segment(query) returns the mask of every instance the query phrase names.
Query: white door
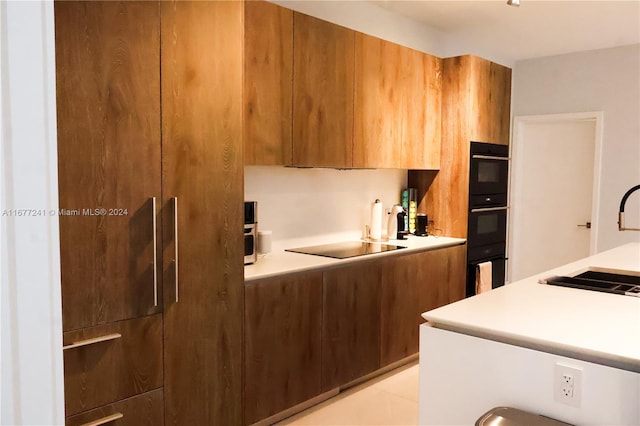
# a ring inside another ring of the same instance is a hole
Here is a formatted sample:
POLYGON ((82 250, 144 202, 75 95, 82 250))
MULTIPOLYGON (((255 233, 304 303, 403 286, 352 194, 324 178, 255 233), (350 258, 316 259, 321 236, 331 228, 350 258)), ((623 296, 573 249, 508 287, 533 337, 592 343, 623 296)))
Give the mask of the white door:
POLYGON ((596 146, 596 117, 570 118, 564 116, 547 116, 528 120, 516 118, 516 128, 512 150, 512 171, 510 229, 509 281, 515 281, 591 255, 592 238, 596 235, 597 218, 592 215, 595 211, 594 190, 597 186, 594 177, 596 146))

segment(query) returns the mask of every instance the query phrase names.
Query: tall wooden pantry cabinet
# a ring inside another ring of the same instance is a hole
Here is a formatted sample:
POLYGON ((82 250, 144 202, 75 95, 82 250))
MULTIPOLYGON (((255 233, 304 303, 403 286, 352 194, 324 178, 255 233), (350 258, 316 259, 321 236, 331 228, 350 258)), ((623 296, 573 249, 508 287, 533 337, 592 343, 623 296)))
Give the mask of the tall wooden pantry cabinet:
POLYGON ((418 211, 428 214, 429 218, 435 222, 434 227, 441 230, 442 234, 462 238, 467 238, 469 182, 469 153, 471 141, 509 145, 511 88, 511 69, 484 59, 470 55, 443 59, 442 96, 442 136, 440 158, 441 164, 440 171, 436 174, 419 170, 411 170, 408 175, 408 186, 418 188, 419 198, 418 211))
POLYGON ((242 424, 242 318, 243 314, 242 187, 242 86, 243 2, 173 2, 145 1, 65 2, 55 2, 59 179, 61 251, 66 424, 161 425, 242 424))
POLYGON ((242 423, 242 375, 243 273, 244 245, 242 137, 243 3, 236 1, 162 2, 162 164, 163 200, 169 211, 163 217, 165 259, 165 309, 164 313, 165 351, 165 422, 166 426, 201 425, 232 425, 242 423), (176 242, 179 252, 174 253, 176 242))

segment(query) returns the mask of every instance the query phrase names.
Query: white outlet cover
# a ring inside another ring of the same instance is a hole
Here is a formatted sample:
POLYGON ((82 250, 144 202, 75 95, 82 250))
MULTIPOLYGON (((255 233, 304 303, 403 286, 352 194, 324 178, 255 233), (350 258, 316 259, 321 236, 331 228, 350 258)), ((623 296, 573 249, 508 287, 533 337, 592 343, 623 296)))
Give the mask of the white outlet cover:
POLYGON ((582 386, 582 368, 577 367, 557 362, 555 365, 553 385, 554 399, 557 402, 578 408, 581 406, 582 386), (571 385, 566 383, 566 375, 571 376, 573 383, 573 392, 572 396, 567 396, 564 388, 571 385))

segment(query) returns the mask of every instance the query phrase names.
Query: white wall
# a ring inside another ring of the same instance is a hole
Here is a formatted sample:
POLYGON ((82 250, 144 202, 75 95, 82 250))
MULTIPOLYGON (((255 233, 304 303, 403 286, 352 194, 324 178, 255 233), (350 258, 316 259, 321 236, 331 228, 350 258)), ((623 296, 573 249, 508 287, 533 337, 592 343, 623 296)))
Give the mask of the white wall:
POLYGON ((1 348, 0 423, 4 425, 51 425, 64 424, 62 341, 58 220, 55 212, 58 206, 55 89, 54 25, 53 2, 14 2, 0 2, 1 54, 1 116, 2 140, 0 152, 0 173, 2 177, 0 218, 1 224, 1 323, 0 344, 1 348), (11 216, 10 209, 33 209, 38 216, 11 216))
POLYGON ((415 20, 391 12, 369 1, 362 1, 290 0, 269 0, 286 8, 303 13, 358 31, 433 55, 442 57, 446 56, 444 48, 444 34, 441 32, 415 20))
MULTIPOLYGON (((513 116, 600 111, 604 111, 602 158, 602 169, 600 195, 598 242, 597 251, 603 251, 629 242, 640 241, 640 232, 627 231, 622 233, 617 230, 617 213, 622 195, 630 188, 640 182, 640 43, 636 45, 520 61, 515 64, 513 75, 513 116)), ((640 227, 640 193, 635 193, 626 204, 626 225, 630 227, 640 227)))
POLYGON ((361 238, 364 226, 369 220, 370 205, 377 197, 382 201, 385 208, 400 202, 400 193, 407 183, 407 170, 387 169, 340 170, 321 168, 298 168, 267 166, 246 166, 245 171, 245 201, 258 201, 258 230, 272 230, 273 250, 294 247, 298 245, 318 244, 339 239, 361 238))

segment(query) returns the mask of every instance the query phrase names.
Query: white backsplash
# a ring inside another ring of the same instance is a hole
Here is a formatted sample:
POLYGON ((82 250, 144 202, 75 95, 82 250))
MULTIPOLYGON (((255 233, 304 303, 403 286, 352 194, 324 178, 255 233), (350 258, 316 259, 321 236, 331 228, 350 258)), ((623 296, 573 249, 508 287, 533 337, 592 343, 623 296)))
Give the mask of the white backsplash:
MULTIPOLYGON (((258 230, 271 230, 273 234, 273 251, 300 245, 320 244, 332 241, 362 238, 364 226, 368 223, 371 203, 377 198, 381 200, 385 209, 400 202, 400 191, 407 186, 407 171, 398 169, 341 170, 321 168, 296 168, 272 166, 246 166, 244 170, 245 201, 258 201, 258 230)), ((386 227, 385 219, 382 227, 386 227)))

